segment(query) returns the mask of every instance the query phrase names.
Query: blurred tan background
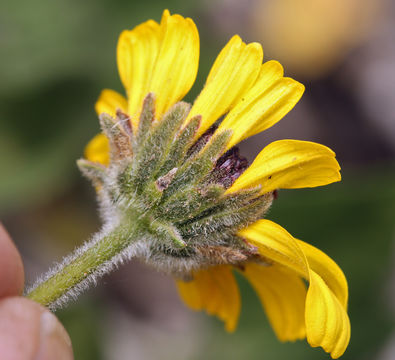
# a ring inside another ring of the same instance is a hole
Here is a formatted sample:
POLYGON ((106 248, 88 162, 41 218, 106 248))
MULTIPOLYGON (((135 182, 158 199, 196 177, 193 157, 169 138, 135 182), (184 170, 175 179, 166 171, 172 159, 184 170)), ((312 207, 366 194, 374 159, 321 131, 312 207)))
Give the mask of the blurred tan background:
MULTIPOLYGON (((389 360, 395 358, 394 306, 395 302, 395 160, 395 3, 389 0, 209 0, 198 2, 176 0, 139 2, 128 0, 53 1, 3 0, 0 5, 0 216, 23 255, 28 283, 72 250, 100 226, 96 211, 94 191, 78 172, 74 161, 82 155, 84 146, 99 129, 93 106, 101 89, 107 87, 122 91, 116 68, 115 49, 119 33, 150 18, 159 21, 164 8, 193 18, 199 29, 201 40, 201 56, 198 80, 186 100, 192 101, 199 91, 217 54, 232 35, 237 33, 246 41, 257 41, 263 44, 266 60, 277 59, 283 64, 287 75, 306 84, 306 93, 293 111, 274 127, 242 144, 240 149, 251 159, 270 141, 283 138, 317 141, 334 149, 342 166, 343 181, 324 188, 288 191, 281 191, 268 216, 295 235, 319 247, 335 259, 345 272, 350 288, 351 343, 343 359, 366 359, 389 360)), ((178 297, 172 280, 137 263, 130 263, 103 280, 74 304, 58 313, 71 335, 77 360, 160 359, 330 359, 322 350, 312 349, 304 342, 283 345, 277 341, 255 295, 247 283, 240 279, 243 305, 239 327, 235 334, 226 334, 220 322, 201 313, 194 313, 185 308, 178 297)))

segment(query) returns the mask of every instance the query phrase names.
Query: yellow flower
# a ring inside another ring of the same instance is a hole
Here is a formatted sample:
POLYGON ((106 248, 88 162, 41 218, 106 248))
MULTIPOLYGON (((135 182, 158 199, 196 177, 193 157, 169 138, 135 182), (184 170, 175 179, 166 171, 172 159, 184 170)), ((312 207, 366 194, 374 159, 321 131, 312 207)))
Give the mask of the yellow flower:
MULTIPOLYGON (((237 236, 243 239, 249 248, 256 251, 256 257, 250 257, 236 266, 232 263, 208 265, 192 270, 191 277, 176 281, 183 301, 195 310, 205 310, 223 320, 228 331, 235 331, 240 311, 240 295, 232 270, 240 271, 250 282, 259 296, 277 337, 283 342, 306 338, 312 347, 320 346, 334 358, 341 356, 347 347, 350 336, 350 327, 347 311, 348 291, 346 279, 337 264, 318 249, 293 237, 284 229, 271 221, 263 219, 237 229, 237 236)), ((236 34, 226 45, 215 60, 204 86, 185 119, 185 126, 198 115, 200 123, 195 135, 195 142, 219 119, 224 117, 214 134, 220 134, 226 131, 231 135, 223 152, 234 147, 239 142, 272 126, 288 113, 302 96, 304 86, 291 78, 283 77, 283 67, 276 61, 263 62, 263 51, 258 43, 245 44, 236 34)), ((126 98, 113 90, 103 90, 96 104, 97 114, 106 113, 114 116, 118 109, 130 116, 132 132, 138 136, 140 116, 147 94, 155 94, 155 117, 159 123, 163 114, 184 97, 193 85, 197 73, 199 56, 199 34, 193 21, 165 10, 160 23, 150 20, 120 35, 117 51, 118 70, 126 92, 126 98)), ((322 145, 307 141, 279 140, 266 146, 246 171, 236 172, 231 185, 227 187, 225 195, 237 194, 248 189, 259 188, 259 195, 269 194, 276 189, 314 187, 340 181, 339 167, 333 151, 322 145)), ((88 144, 85 155, 88 160, 106 165, 110 163, 108 139, 100 133, 88 144)), ((178 169, 174 168, 165 179, 159 179, 167 185, 178 169)))

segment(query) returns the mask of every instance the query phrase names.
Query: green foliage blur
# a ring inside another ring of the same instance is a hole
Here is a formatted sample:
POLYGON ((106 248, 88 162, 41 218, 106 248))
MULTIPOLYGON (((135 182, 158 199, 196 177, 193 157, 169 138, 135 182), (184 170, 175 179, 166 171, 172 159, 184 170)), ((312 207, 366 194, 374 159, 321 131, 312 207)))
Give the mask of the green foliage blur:
MULTIPOLYGON (((163 9, 193 17, 201 35, 201 56, 198 80, 186 100, 192 101, 199 91, 215 57, 230 36, 219 31, 214 24, 218 17, 226 20, 228 12, 211 15, 215 8, 208 6, 209 2, 105 0, 65 1, 42 0, 38 1, 6 0, 0 4, 0 150, 0 215, 25 259, 27 281, 31 281, 54 261, 60 259, 90 235, 99 225, 95 207, 94 191, 78 172, 75 161, 83 155, 84 145, 100 130, 93 106, 101 90, 108 87, 123 92, 116 68, 115 49, 119 32, 151 18, 159 21, 163 9)), ((307 94, 301 106, 313 108, 315 125, 327 131, 326 116, 316 109, 340 108, 355 109, 342 121, 351 125, 332 129, 333 136, 310 138, 306 135, 305 140, 321 141, 336 150, 342 166, 343 182, 323 188, 289 191, 281 191, 268 217, 284 226, 290 233, 318 247, 334 258, 346 274, 350 289, 350 315, 352 327, 351 343, 343 359, 379 359, 394 334, 394 283, 395 192, 393 151, 375 130, 370 133, 375 145, 369 145, 352 114, 364 112, 354 101, 354 87, 348 88, 348 97, 338 101, 336 95, 319 97, 331 92, 339 69, 335 69, 320 80, 299 79, 306 84, 307 94), (377 151, 371 159, 365 156, 364 145, 374 147, 377 151), (341 139, 342 144, 332 139, 341 139)), ((321 349, 311 349, 304 341, 291 344, 282 344, 275 338, 256 296, 248 284, 240 278, 243 307, 239 327, 235 334, 228 335, 220 322, 203 314, 197 314, 204 322, 204 333, 195 333, 198 345, 189 352, 188 359, 329 359, 321 349)), ((76 360, 116 359, 117 348, 104 351, 103 338, 110 306, 120 306, 116 294, 108 284, 113 279, 128 287, 128 276, 120 278, 105 278, 104 284, 58 314, 71 336, 76 360)), ((250 157, 266 145, 271 138, 270 131, 240 146, 250 157)), ((236 22, 233 31, 250 41, 257 39, 236 22)), ((288 114, 283 121, 297 128, 298 121, 305 113, 288 114)), ((140 359, 130 348, 130 358, 140 359)), ((168 359, 164 348, 160 358, 168 359)), ((136 323, 136 332, 141 325, 141 320, 136 323)), ((292 130, 285 137, 293 138, 292 130)), ((298 74, 286 74, 296 78, 298 74)))

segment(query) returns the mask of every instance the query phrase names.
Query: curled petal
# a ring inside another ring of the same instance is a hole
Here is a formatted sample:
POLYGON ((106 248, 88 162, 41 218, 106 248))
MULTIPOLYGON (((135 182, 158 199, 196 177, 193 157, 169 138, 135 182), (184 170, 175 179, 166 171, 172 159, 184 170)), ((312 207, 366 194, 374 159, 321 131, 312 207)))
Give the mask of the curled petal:
POLYGON ((256 80, 260 71, 263 57, 263 51, 261 45, 257 43, 244 44, 239 36, 235 35, 227 44, 219 54, 212 67, 203 89, 193 105, 188 120, 196 115, 202 115, 202 122, 197 135, 198 136, 205 132, 218 118, 230 110, 231 108, 254 83, 256 80))
POLYGON ((310 284, 306 300, 306 315, 305 313, 307 339, 310 345, 314 347, 321 347, 335 359, 340 357, 344 352, 349 342, 351 332, 349 318, 344 308, 332 291, 328 287, 323 278, 313 271, 310 271, 310 284))
POLYGON ((206 310, 208 314, 216 316, 225 322, 225 329, 232 333, 236 328, 240 312, 240 293, 235 279, 229 266, 216 266, 208 269, 195 272, 191 281, 177 281, 177 286, 181 297, 188 306, 195 310, 206 310))
POLYGON ((320 275, 330 289, 336 296, 346 311, 347 310, 348 298, 348 284, 343 272, 337 264, 327 255, 322 251, 307 243, 296 239, 299 246, 305 255, 311 269, 320 275))
POLYGON ((236 181, 227 192, 233 192, 240 189, 258 186, 262 186, 262 193, 266 193, 281 188, 300 188, 321 186, 329 184, 333 182, 340 181, 340 167, 335 157, 335 153, 326 146, 312 142, 293 140, 279 140, 270 144, 263 149, 250 166, 236 181))
MULTIPOLYGON (((344 352, 347 347, 350 337, 350 325, 348 316, 345 308, 341 301, 336 295, 328 286, 328 284, 338 283, 342 283, 343 279, 330 279, 331 272, 325 272, 321 275, 322 269, 313 262, 313 266, 311 266, 302 248, 296 240, 284 229, 278 225, 268 220, 260 220, 246 228, 239 231, 239 235, 243 237, 258 248, 259 253, 264 257, 274 262, 287 267, 310 282, 306 297, 305 316, 305 321, 307 340, 311 346, 320 346, 334 358, 340 357, 344 352), (328 283, 324 282, 326 277, 328 283)), ((339 276, 336 271, 331 273, 335 276, 339 276)))

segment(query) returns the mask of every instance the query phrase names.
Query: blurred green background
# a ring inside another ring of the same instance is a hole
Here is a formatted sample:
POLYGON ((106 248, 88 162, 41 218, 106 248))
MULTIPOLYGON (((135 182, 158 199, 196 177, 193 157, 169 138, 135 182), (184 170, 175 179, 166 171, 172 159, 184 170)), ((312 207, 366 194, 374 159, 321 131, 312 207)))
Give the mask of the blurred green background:
MULTIPOLYGON (((306 84, 306 93, 296 108, 274 127, 240 145, 243 153, 251 159, 273 139, 292 138, 321 142, 335 150, 342 167, 343 181, 322 189, 281 191, 268 216, 296 236, 317 246, 336 260, 347 276, 350 288, 351 343, 343 359, 370 359, 389 360, 395 358, 394 306, 395 170, 394 162, 395 142, 395 10, 392 1, 365 0, 362 7, 358 0, 282 0, 150 1, 113 0, 55 1, 4 0, 0 4, 0 210, 1 218, 23 255, 27 281, 31 282, 54 262, 59 260, 99 227, 93 188, 78 173, 74 160, 82 156, 84 146, 100 129, 92 106, 102 88, 110 88, 122 91, 116 68, 115 49, 119 32, 152 18, 158 21, 164 8, 193 18, 199 29, 201 40, 201 57, 198 78, 187 100, 192 101, 202 86, 216 55, 231 36, 237 32, 246 41, 257 41, 263 44, 266 59, 278 59, 284 66, 288 75, 306 84)), ((118 270, 58 315, 71 334, 76 360, 105 359, 329 359, 321 349, 312 349, 304 342, 282 344, 277 341, 254 293, 244 280, 240 278, 243 304, 238 330, 232 336, 226 333, 218 320, 187 310, 179 300, 172 280, 137 263, 131 263, 118 270)))

